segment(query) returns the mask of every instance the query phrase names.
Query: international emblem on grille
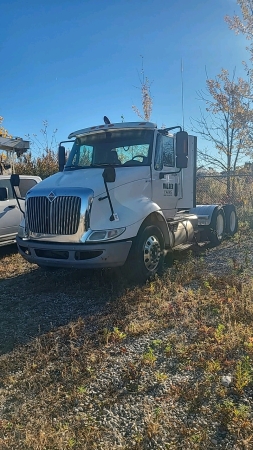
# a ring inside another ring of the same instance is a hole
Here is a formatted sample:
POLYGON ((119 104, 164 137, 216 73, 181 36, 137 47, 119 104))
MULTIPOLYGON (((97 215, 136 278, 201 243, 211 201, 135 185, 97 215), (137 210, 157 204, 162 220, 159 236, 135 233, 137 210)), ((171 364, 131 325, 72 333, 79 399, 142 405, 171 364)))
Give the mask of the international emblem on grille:
POLYGON ((47 198, 48 198, 51 203, 55 200, 56 196, 55 195, 53 192, 50 192, 50 193, 47 198))

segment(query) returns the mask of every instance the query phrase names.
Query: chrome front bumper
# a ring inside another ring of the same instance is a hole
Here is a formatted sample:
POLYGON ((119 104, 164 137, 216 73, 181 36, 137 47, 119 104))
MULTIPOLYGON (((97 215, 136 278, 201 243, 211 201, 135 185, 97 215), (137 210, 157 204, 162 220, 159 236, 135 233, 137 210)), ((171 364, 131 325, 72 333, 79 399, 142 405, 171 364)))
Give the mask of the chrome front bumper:
POLYGON ((51 266, 65 268, 88 268, 86 269, 123 266, 126 261, 128 255, 133 241, 125 241, 90 244, 65 244, 52 242, 48 243, 22 239, 18 236, 16 238, 19 252, 28 262, 37 264, 40 266, 51 266))

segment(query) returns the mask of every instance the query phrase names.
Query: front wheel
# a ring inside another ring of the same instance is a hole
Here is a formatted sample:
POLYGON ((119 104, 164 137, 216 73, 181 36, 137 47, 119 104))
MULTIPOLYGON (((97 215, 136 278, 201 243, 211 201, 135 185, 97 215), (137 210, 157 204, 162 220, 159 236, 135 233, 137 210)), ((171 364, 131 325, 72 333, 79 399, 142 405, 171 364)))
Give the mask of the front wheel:
POLYGON ((132 269, 135 279, 140 281, 144 281, 152 277, 157 273, 161 273, 163 268, 164 262, 164 240, 163 235, 159 228, 155 226, 148 226, 142 230, 137 237, 134 246, 132 254, 132 269))

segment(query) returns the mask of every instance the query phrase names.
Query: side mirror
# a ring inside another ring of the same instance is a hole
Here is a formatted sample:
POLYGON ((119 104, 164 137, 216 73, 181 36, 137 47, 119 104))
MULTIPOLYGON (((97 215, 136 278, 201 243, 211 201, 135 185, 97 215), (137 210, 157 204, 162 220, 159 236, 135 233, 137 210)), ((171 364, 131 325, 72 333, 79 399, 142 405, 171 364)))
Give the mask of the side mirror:
POLYGON ((0 187, 0 201, 6 201, 8 199, 8 195, 7 188, 3 187, 0 187))
POLYGON ((104 179, 105 183, 111 182, 115 182, 116 176, 115 168, 110 166, 109 166, 105 168, 102 174, 102 175, 104 179))
POLYGON ((10 178, 11 185, 14 189, 14 187, 19 187, 20 183, 20 176, 17 174, 12 174, 10 178))
POLYGON ((66 161, 65 151, 65 147, 60 145, 59 144, 58 153, 58 161, 59 171, 62 172, 64 168, 66 161))
POLYGON ((188 133, 184 131, 179 131, 176 135, 176 167, 179 168, 187 168, 188 164, 188 133))

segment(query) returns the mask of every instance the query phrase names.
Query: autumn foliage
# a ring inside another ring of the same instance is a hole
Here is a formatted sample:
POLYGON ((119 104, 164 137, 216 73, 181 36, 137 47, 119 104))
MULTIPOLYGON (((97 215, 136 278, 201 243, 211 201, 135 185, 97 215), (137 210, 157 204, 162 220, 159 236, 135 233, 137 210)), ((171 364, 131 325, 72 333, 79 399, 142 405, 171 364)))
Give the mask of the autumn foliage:
POLYGON ((2 116, 0 116, 0 136, 3 137, 11 137, 8 132, 2 125, 3 120, 4 120, 2 116))
POLYGON ((153 102, 150 89, 151 85, 151 84, 148 78, 145 74, 143 64, 143 58, 142 60, 142 66, 140 80, 140 85, 142 104, 142 111, 144 112, 140 112, 139 108, 135 105, 131 105, 133 110, 142 120, 149 121, 151 117, 153 105, 153 102))
POLYGON ((39 176, 43 179, 58 172, 58 160, 56 152, 51 150, 47 150, 44 154, 36 158, 32 158, 30 153, 23 157, 22 161, 15 163, 15 171, 17 174, 34 175, 39 176))
POLYGON ((39 176, 43 179, 59 171, 58 166, 57 145, 56 138, 57 128, 51 134, 48 130, 48 122, 44 119, 42 128, 39 135, 35 134, 27 136, 31 144, 32 152, 23 155, 15 164, 15 172, 18 174, 32 175, 39 176), (38 156, 31 157, 33 152, 33 154, 38 154, 38 156))
MULTIPOLYGON (((204 112, 202 111, 199 119, 193 121, 194 125, 193 130, 208 142, 216 149, 216 152, 199 150, 199 155, 203 162, 214 167, 218 170, 229 174, 236 171, 243 158, 247 157, 251 157, 253 144, 250 131, 253 124, 253 116, 252 103, 250 99, 251 92, 251 88, 250 84, 241 78, 235 78, 235 74, 230 78, 228 70, 222 69, 221 73, 215 78, 206 80, 207 92, 200 92, 199 97, 205 107, 204 112)), ((228 181, 227 188, 229 194, 230 188, 230 180, 228 175, 228 181)))

